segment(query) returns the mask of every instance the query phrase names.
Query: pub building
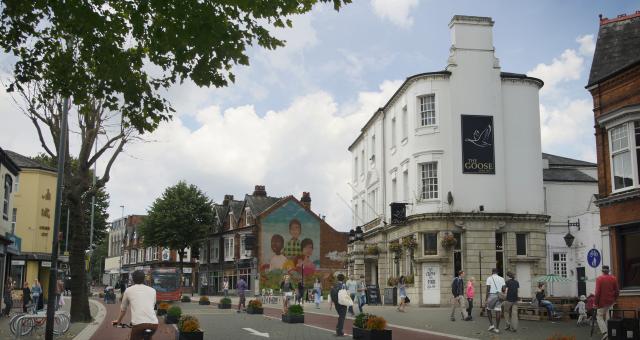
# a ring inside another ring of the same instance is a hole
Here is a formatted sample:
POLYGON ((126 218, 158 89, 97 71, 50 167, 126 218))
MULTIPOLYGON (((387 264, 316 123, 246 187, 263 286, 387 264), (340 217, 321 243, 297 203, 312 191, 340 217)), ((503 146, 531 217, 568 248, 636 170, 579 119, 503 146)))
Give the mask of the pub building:
POLYGON ((541 153, 539 95, 543 81, 522 74, 502 72, 493 44, 492 33, 494 22, 491 18, 455 15, 449 25, 452 42, 445 70, 417 74, 407 78, 385 105, 373 114, 349 148, 352 157, 351 200, 354 230, 348 248, 348 274, 364 275, 367 284, 379 286, 385 301, 390 298, 384 288, 394 286, 400 276, 408 277, 408 296, 416 305, 433 306, 449 304, 451 293, 450 284, 457 271, 464 270, 467 278, 475 277, 476 292, 484 292, 484 283, 495 266, 503 277, 508 270, 514 272, 520 282, 521 297, 530 297, 534 291, 534 277, 546 274, 546 222, 550 219, 544 212, 543 169, 541 153))

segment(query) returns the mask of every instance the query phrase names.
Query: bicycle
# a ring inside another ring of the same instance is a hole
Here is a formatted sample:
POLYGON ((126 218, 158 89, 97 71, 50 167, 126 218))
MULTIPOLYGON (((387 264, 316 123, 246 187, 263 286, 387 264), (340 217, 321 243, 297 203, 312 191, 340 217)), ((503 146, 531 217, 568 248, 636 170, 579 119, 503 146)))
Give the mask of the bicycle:
MULTIPOLYGON (((9 323, 11 333, 14 334, 20 329, 20 336, 24 336, 29 334, 36 328, 40 328, 46 325, 46 314, 41 313, 37 314, 22 313, 14 315, 10 320, 9 323)), ((70 317, 66 311, 56 311, 54 318, 54 324, 53 333, 56 335, 61 335, 67 332, 70 326, 70 317)))
MULTIPOLYGON (((152 337, 155 332, 154 330, 150 329, 144 329, 143 334, 143 339, 146 340, 152 340, 152 337)), ((133 324, 115 323, 114 322, 113 327, 120 328, 133 328, 133 324)))

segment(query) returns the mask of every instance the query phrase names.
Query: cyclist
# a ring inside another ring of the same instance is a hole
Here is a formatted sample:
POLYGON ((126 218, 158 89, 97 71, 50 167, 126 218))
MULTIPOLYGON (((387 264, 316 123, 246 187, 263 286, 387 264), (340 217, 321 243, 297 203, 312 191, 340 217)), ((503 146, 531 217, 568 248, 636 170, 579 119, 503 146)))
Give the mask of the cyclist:
POLYGON ((120 314, 117 320, 112 321, 113 325, 120 324, 127 311, 127 307, 131 306, 131 323, 133 326, 130 335, 130 340, 143 340, 145 330, 149 328, 152 332, 149 340, 158 328, 158 320, 155 313, 154 306, 156 302, 156 290, 144 284, 145 274, 140 270, 136 270, 132 275, 134 285, 127 288, 122 297, 121 310, 120 314))

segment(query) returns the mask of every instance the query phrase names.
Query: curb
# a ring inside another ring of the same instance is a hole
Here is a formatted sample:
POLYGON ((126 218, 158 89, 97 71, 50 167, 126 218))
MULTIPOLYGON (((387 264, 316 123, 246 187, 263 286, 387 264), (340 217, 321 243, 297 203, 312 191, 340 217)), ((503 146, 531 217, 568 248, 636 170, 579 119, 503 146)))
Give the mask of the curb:
POLYGON ((77 336, 72 339, 74 340, 89 340, 94 334, 103 322, 106 316, 106 308, 100 303, 92 299, 89 299, 89 303, 93 304, 99 309, 93 322, 89 323, 77 336))

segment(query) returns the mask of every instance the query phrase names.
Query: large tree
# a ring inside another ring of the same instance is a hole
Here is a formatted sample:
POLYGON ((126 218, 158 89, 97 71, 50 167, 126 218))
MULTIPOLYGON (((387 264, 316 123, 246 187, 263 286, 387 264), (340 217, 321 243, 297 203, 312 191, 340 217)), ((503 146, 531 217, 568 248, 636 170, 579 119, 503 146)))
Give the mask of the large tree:
POLYGON ((184 254, 187 248, 198 249, 200 240, 213 223, 214 216, 212 202, 196 185, 188 185, 183 180, 179 183, 166 189, 161 197, 157 198, 147 212, 147 216, 141 226, 140 233, 145 246, 157 246, 169 248, 176 251, 179 257, 179 266, 182 274, 184 254))
POLYGON ((45 152, 52 157, 64 154, 69 160, 72 151, 77 163, 66 162, 64 170, 65 199, 70 205, 70 216, 73 229, 71 244, 72 305, 71 321, 90 321, 87 286, 84 282, 84 254, 89 242, 85 202, 109 182, 111 168, 127 143, 142 134, 153 131, 163 121, 170 120, 173 110, 162 94, 174 83, 190 80, 199 86, 225 86, 235 79, 231 68, 237 64, 248 65, 247 46, 255 43, 267 49, 274 49, 285 44, 270 33, 271 28, 291 26, 290 16, 309 12, 316 3, 332 3, 336 10, 352 0, 274 0, 256 1, 234 0, 63 0, 2 0, 0 7, 0 48, 16 57, 13 78, 9 81, 8 90, 17 92, 22 100, 21 109, 34 124, 38 138, 45 152), (69 137, 75 137, 65 145, 58 145, 62 129, 62 112, 72 111, 69 137), (103 172, 96 184, 92 184, 90 170, 99 159, 103 159, 103 172))

